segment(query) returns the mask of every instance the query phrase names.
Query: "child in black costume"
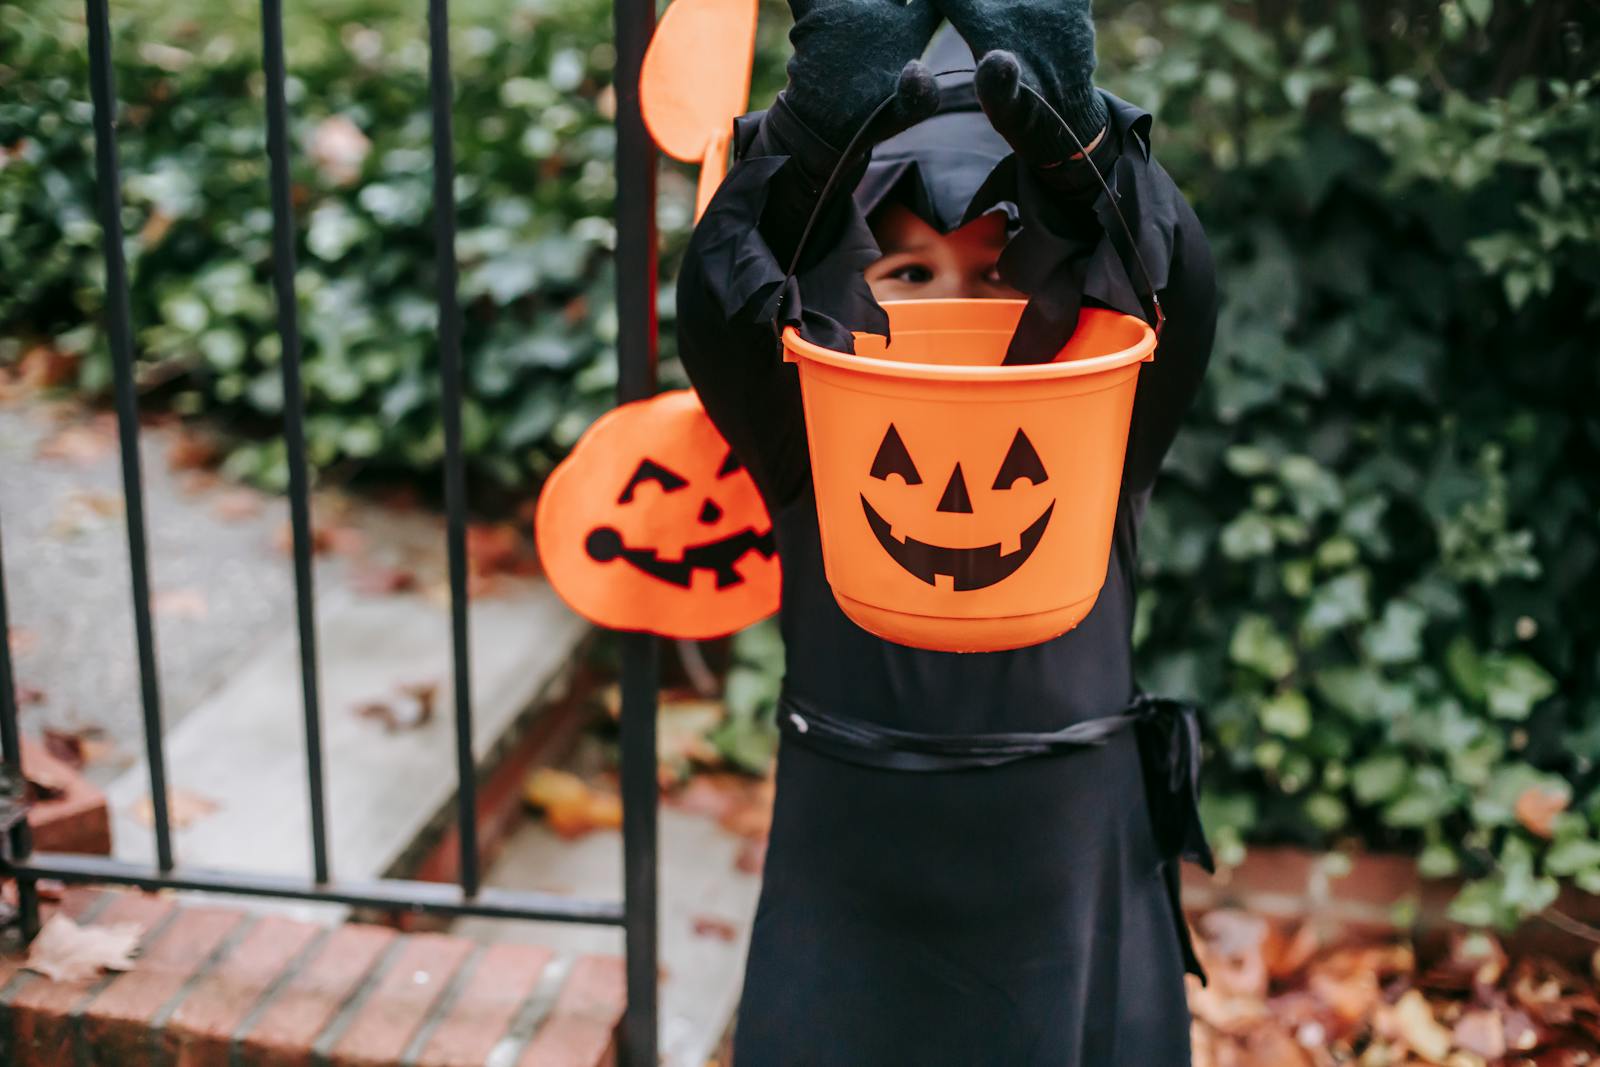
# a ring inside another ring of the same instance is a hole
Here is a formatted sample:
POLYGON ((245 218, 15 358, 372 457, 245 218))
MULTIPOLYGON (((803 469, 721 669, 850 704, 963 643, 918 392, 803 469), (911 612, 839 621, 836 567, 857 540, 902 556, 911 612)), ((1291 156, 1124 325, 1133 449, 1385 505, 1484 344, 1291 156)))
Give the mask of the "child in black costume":
POLYGON ((1138 526, 1158 470, 1208 361, 1216 313, 1212 259, 1195 215, 1150 154, 1150 115, 1093 87, 1093 28, 1084 0, 796 0, 789 85, 769 110, 736 121, 736 161, 695 232, 678 286, 680 354, 709 414, 761 488, 777 531, 785 584, 780 619, 787 650, 774 818, 735 1038, 736 1067, 971 1067, 1174 1067, 1190 1062, 1183 971, 1199 972, 1176 898, 1179 856, 1210 863, 1194 808, 1197 741, 1193 709, 1140 694, 1133 681, 1131 642, 1138 526), (1016 290, 1030 297, 1008 360, 1049 359, 1071 334, 1085 302, 1156 320, 1148 283, 1168 319, 1153 361, 1141 370, 1107 577, 1095 607, 1077 628, 1044 644, 1000 653, 948 654, 895 645, 865 632, 841 614, 824 577, 798 381, 775 344, 774 324, 796 324, 810 340, 849 351, 852 330, 888 331, 875 293, 998 296, 1016 290), (825 206, 790 279, 785 278, 827 177, 838 165, 850 195, 825 206), (839 156, 882 99, 894 97, 862 140, 876 147, 842 163, 839 156), (1135 254, 1079 144, 1110 184, 1136 244, 1135 254), (918 61, 942 16, 958 31, 937 41, 927 66, 918 61), (963 37, 982 58, 975 76, 933 77, 974 63, 963 37), (990 267, 973 250, 1000 251, 990 267))

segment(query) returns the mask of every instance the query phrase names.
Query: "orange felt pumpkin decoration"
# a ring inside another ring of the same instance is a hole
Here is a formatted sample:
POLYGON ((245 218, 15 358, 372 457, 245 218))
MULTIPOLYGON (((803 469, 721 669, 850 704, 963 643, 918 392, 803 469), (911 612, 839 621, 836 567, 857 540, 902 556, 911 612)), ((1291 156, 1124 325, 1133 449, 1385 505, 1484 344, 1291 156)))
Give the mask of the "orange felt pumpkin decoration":
POLYGON ((771 523, 755 485, 690 390, 680 390, 620 406, 598 419, 544 484, 536 512, 536 537, 542 565, 557 592, 575 611, 601 626, 700 640, 730 634, 775 612, 780 598, 780 573, 771 523))
POLYGON ((679 161, 701 163, 694 218, 699 219, 724 175, 733 120, 747 110, 758 19, 758 0, 673 0, 666 10, 649 44, 640 73, 640 101, 643 120, 660 149, 679 161))

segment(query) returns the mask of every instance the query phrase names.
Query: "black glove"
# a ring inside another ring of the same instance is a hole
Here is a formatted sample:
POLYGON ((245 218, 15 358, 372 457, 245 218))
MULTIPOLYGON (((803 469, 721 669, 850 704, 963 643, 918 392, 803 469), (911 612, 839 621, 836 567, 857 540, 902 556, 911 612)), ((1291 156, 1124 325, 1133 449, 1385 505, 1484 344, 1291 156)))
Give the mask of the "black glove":
POLYGON ((765 114, 746 155, 788 155, 791 161, 773 179, 759 227, 779 262, 788 267, 830 175, 841 165, 842 154, 880 104, 894 98, 861 139, 855 158, 845 162, 834 200, 819 220, 805 252, 809 262, 823 254, 838 235, 843 203, 866 167, 869 147, 931 116, 938 107, 938 88, 931 72, 918 60, 943 16, 930 0, 789 0, 796 20, 790 34, 795 52, 788 65, 789 83, 765 114))
POLYGON ((938 0, 947 17, 981 59, 975 79, 979 102, 996 130, 1046 180, 1106 126, 1107 110, 1091 79, 1096 65, 1094 28, 1089 0, 938 0))
POLYGON ((920 58, 943 16, 931 0, 789 0, 795 21, 789 35, 794 51, 787 67, 788 84, 780 97, 797 118, 840 153, 880 102, 898 91, 900 97, 873 132, 874 141, 885 139, 930 115, 938 100, 931 78, 916 77, 909 86, 904 76, 908 64, 920 58))

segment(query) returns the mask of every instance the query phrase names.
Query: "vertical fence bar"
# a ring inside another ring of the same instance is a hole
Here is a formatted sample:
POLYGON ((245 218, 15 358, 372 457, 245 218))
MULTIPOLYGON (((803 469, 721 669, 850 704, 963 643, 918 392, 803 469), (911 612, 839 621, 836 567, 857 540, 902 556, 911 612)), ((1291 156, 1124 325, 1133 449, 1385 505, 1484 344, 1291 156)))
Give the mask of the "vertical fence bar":
MULTIPOLYGON (((654 1067, 658 1058, 657 698, 659 642, 652 634, 624 634, 621 726, 627 999, 621 1050, 629 1067, 654 1067)), ((616 201, 619 403, 653 395, 656 387, 657 315, 656 152, 640 112, 639 83, 643 57, 655 25, 655 0, 615 0, 617 173, 616 201)))
POLYGON ((301 345, 295 288, 296 261, 294 219, 290 185, 282 0, 262 0, 263 65, 266 83, 266 109, 273 235, 273 267, 284 398, 284 436, 288 464, 294 573, 301 663, 302 699, 307 756, 308 805, 315 881, 326 882, 329 876, 320 713, 308 469, 303 423, 304 401, 301 379, 301 345))
MULTIPOLYGON (((17 782, 23 782, 15 677, 10 652, 9 623, 3 560, 3 548, 0 548, 0 759, 15 774, 17 782)), ((18 912, 24 939, 31 939, 39 927, 38 895, 35 879, 19 877, 17 881, 18 897, 18 912)), ((10 854, 14 859, 25 860, 31 851, 31 829, 25 818, 10 831, 10 854)))
POLYGON ((173 868, 159 689, 152 622, 138 433, 139 428, 121 211, 120 174, 116 136, 116 101, 111 52, 108 0, 86 0, 98 205, 104 246, 107 325, 113 368, 135 629, 141 681, 141 697, 157 859, 162 872, 173 868))
POLYGON ((457 803, 460 883, 466 896, 476 896, 480 882, 477 841, 476 767, 472 746, 472 717, 468 631, 468 599, 465 538, 466 512, 462 427, 461 327, 457 288, 456 229, 448 0, 429 0, 430 80, 434 166, 434 198, 440 357, 444 432, 448 559, 451 594, 451 615, 458 784, 457 803))

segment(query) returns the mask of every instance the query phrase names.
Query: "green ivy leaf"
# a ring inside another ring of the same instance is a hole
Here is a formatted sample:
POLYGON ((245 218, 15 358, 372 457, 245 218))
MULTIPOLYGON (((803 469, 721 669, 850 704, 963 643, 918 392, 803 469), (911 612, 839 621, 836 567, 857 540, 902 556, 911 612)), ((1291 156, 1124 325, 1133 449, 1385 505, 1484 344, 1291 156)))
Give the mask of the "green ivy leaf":
POLYGON ((1352 790, 1357 800, 1364 804, 1371 805, 1384 803, 1397 797, 1405 786, 1410 774, 1410 761, 1400 753, 1390 752, 1375 755, 1357 763, 1350 769, 1350 781, 1352 790))
POLYGON ((1556 689, 1555 679, 1531 659, 1523 655, 1497 656, 1487 657, 1484 674, 1484 689, 1490 712, 1498 718, 1514 720, 1526 719, 1538 703, 1553 694, 1556 689))
POLYGON ((1259 706, 1258 713, 1262 725, 1268 732, 1292 739, 1305 737, 1310 731, 1312 721, 1310 704, 1304 694, 1297 690, 1286 690, 1270 697, 1259 706))
POLYGON ((1313 592, 1311 601, 1302 619, 1303 626, 1308 634, 1319 636, 1366 619, 1370 614, 1369 597, 1370 577, 1363 569, 1343 574, 1321 585, 1313 592))
POLYGON ((1432 825, 1456 808, 1458 801, 1457 793, 1440 768, 1427 765, 1415 769, 1399 796, 1383 808, 1382 819, 1386 825, 1401 828, 1418 828, 1432 825))
POLYGON ((1296 659, 1293 647, 1277 630, 1270 619, 1264 616, 1250 614, 1242 617, 1235 628, 1229 646, 1229 655, 1232 662, 1251 669, 1270 679, 1279 680, 1287 677, 1295 667, 1296 659))
POLYGON ((1560 877, 1569 877, 1587 869, 1600 870, 1600 841, 1582 838, 1576 838, 1556 843, 1546 853, 1544 859, 1544 869, 1547 873, 1560 877))
POLYGON ((1220 548, 1227 558, 1238 561, 1271 554, 1275 542, 1273 526, 1265 517, 1255 512, 1244 512, 1222 529, 1220 537, 1220 548))
POLYGON ((1387 604, 1377 622, 1367 627, 1362 636, 1362 647, 1374 661, 1384 664, 1397 664, 1415 661, 1423 654, 1422 633, 1427 621, 1426 613, 1415 605, 1403 600, 1394 600, 1387 604))

